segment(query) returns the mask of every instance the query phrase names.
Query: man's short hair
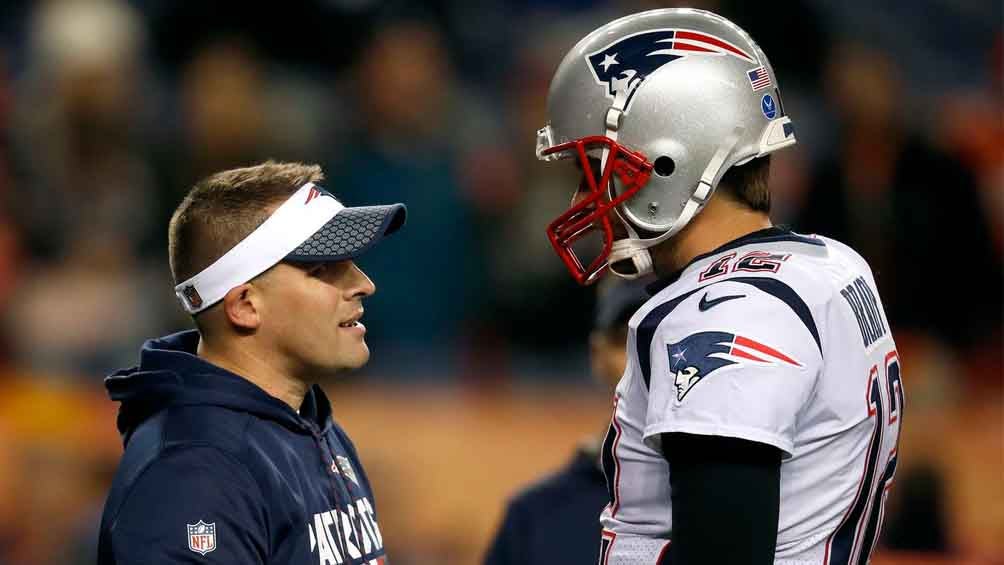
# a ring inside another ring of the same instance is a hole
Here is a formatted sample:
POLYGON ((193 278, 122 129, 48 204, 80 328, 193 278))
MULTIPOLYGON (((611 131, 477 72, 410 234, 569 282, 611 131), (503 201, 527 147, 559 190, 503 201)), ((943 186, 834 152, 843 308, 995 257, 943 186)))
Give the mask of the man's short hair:
POLYGON ((280 204, 307 182, 320 182, 324 177, 319 165, 268 161, 263 164, 216 173, 196 183, 175 211, 169 225, 168 243, 170 265, 175 284, 181 283, 209 266, 251 233, 269 217, 272 206, 280 204))
POLYGON ((719 188, 733 199, 747 206, 755 211, 770 213, 771 201, 769 186, 770 155, 753 160, 741 166, 733 166, 725 173, 720 182, 719 188))

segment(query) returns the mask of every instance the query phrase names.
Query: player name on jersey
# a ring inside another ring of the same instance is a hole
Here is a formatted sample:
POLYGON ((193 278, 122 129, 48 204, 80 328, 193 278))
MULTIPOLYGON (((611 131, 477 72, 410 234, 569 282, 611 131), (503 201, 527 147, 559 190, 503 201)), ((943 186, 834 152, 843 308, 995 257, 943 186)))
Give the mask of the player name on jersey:
POLYGON ((886 328, 879 313, 880 309, 875 295, 862 276, 857 278, 841 290, 841 294, 850 306, 856 318, 861 334, 864 347, 868 347, 886 334, 886 328))
POLYGON ((308 523, 310 550, 312 554, 316 551, 319 565, 332 565, 364 563, 368 565, 382 565, 385 560, 381 557, 363 562, 364 557, 383 549, 383 542, 381 532, 374 516, 373 506, 367 498, 361 498, 344 508, 333 508, 327 511, 314 514, 312 523, 308 523))

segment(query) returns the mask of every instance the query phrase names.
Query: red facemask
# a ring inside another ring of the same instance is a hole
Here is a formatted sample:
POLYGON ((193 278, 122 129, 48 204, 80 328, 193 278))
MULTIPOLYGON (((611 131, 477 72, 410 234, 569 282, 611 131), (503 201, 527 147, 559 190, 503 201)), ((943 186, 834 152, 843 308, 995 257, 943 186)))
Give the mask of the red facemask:
POLYGON ((568 151, 575 151, 583 172, 579 192, 587 194, 582 200, 575 204, 548 225, 547 234, 553 247, 575 280, 581 285, 593 284, 605 272, 614 240, 614 235, 609 212, 634 195, 649 181, 653 166, 645 157, 622 146, 606 136, 590 136, 573 141, 553 146, 542 151, 542 156, 568 151), (595 230, 602 230, 603 246, 598 256, 585 266, 572 248, 573 243, 595 230), (597 182, 587 151, 608 149, 606 164, 597 182), (615 173, 622 189, 621 193, 611 201, 608 189, 615 173))

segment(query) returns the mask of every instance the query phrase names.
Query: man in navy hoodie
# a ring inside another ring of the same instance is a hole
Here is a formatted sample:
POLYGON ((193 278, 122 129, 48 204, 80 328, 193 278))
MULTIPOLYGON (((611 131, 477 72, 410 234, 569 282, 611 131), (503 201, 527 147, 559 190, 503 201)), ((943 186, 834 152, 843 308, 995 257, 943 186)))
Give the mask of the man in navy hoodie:
POLYGON ((196 184, 175 212, 169 227, 169 253, 176 294, 198 329, 145 342, 138 367, 118 372, 105 380, 112 400, 122 402, 117 423, 126 447, 101 519, 99 565, 181 563, 270 564, 383 564, 386 556, 371 489, 352 443, 332 418, 331 404, 315 382, 338 371, 364 366, 369 357, 362 323, 362 299, 375 293, 374 285, 352 260, 405 223, 404 205, 346 207, 315 183, 323 179, 319 166, 269 162, 260 165, 218 173, 196 184))

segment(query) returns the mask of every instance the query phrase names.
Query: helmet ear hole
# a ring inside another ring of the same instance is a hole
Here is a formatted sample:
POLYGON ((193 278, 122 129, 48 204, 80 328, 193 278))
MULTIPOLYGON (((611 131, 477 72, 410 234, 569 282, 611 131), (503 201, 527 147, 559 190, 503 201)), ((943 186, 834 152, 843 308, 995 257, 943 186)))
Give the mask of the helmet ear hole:
POLYGON ((675 170, 675 161, 671 158, 667 156, 659 156, 654 162, 654 172, 661 177, 667 177, 673 174, 675 170))

